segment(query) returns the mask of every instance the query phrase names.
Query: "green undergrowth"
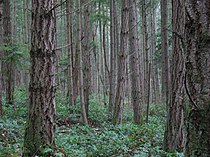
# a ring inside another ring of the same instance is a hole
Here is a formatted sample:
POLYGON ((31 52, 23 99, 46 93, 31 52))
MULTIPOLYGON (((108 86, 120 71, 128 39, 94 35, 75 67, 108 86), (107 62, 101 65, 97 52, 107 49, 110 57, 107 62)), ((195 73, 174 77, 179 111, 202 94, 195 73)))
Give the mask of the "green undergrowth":
MULTIPOLYGON (((57 157, 59 157, 63 153, 70 157, 144 157, 160 157, 165 156, 171 157, 182 156, 176 153, 167 153, 162 150, 162 144, 164 132, 165 117, 165 111, 161 105, 151 105, 149 120, 149 124, 137 125, 133 124, 132 111, 132 107, 126 103, 124 107, 123 118, 122 124, 116 126, 112 125, 107 117, 107 106, 100 104, 96 98, 92 98, 90 102, 89 121, 89 126, 84 125, 81 123, 80 112, 80 105, 71 106, 69 107, 67 100, 58 93, 56 102, 57 116, 56 143, 57 149, 61 152, 61 154, 57 153, 57 157)), ((27 112, 27 105, 26 92, 20 89, 16 89, 15 94, 15 106, 4 105, 4 114, 0 120, 0 157, 17 157, 21 156, 27 112)), ((44 151, 51 151, 49 148, 44 151)))
MULTIPOLYGON (((124 111, 123 122, 121 125, 114 126, 108 121, 106 113, 106 106, 100 105, 93 102, 90 106, 90 125, 88 126, 82 125, 78 123, 72 126, 64 125, 60 126, 57 130, 56 138, 56 142, 57 146, 63 149, 63 151, 71 157, 78 156, 84 157, 111 156, 120 156, 124 157, 129 156, 141 157, 152 156, 164 156, 168 155, 162 150, 162 143, 164 131, 164 123, 165 125, 164 117, 165 113, 160 110, 158 111, 156 107, 152 107, 155 109, 154 114, 149 117, 149 123, 141 125, 135 125, 132 121, 132 112, 128 109, 131 107, 126 107, 128 111, 124 111)), ((75 113, 79 112, 77 105, 76 111, 71 111, 75 113)))

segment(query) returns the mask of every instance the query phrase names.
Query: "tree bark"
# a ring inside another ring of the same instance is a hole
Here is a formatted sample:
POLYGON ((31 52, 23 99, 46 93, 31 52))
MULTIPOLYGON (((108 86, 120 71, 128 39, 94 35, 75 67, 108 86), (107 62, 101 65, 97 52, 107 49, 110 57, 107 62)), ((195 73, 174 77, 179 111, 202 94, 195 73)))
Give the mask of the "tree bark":
MULTIPOLYGON (((31 31, 32 35, 31 47, 30 56, 31 65, 30 74, 30 85, 29 90, 30 94, 29 115, 26 129, 25 133, 23 155, 24 157, 35 156, 43 156, 43 148, 48 146, 53 148, 55 144, 54 138, 55 126, 55 76, 55 34, 56 30, 55 19, 55 5, 54 0, 32 0, 32 27, 31 31)), ((49 156, 53 154, 48 154, 49 156)))
POLYGON ((70 65, 74 62, 71 61, 72 57, 71 58, 73 51, 73 47, 72 32, 73 34, 72 28, 73 30, 72 25, 73 25, 72 22, 73 22, 72 19, 72 13, 71 15, 72 8, 72 4, 73 4, 71 0, 67 0, 66 3, 66 11, 67 15, 66 18, 67 26, 66 24, 67 28, 66 27, 67 31, 67 45, 69 45, 67 49, 68 53, 68 67, 67 84, 67 94, 69 105, 70 106, 72 106, 74 103, 73 99, 72 80, 73 80, 72 77, 72 67, 74 66, 70 65))
POLYGON ((137 38, 138 33, 137 16, 136 12, 137 12, 136 6, 136 2, 135 0, 131 0, 129 3, 129 35, 130 49, 129 53, 131 76, 131 102, 133 106, 134 116, 134 121, 136 124, 140 124, 142 121, 142 101, 140 85, 139 66, 139 61, 138 56, 139 52, 138 45, 138 36, 137 38))
POLYGON ((89 106, 89 102, 91 91, 91 65, 90 60, 91 46, 90 48, 91 37, 90 39, 91 35, 90 12, 90 5, 86 5, 84 9, 84 20, 83 35, 81 40, 82 40, 82 51, 83 57, 82 55, 83 65, 83 70, 84 88, 84 100, 87 117, 88 117, 89 106))
POLYGON ((196 157, 200 156, 205 157, 210 157, 210 106, 209 108, 210 100, 210 27, 209 29, 210 21, 210 5, 209 0, 198 1, 194 0, 186 0, 186 16, 187 14, 186 23, 186 78, 186 86, 190 109, 188 110, 187 121, 187 134, 186 151, 185 153, 186 157, 196 157))
POLYGON ((14 103, 14 74, 15 76, 13 64, 13 59, 10 55, 12 52, 12 28, 11 21, 10 4, 10 0, 3 0, 3 41, 5 48, 4 52, 4 56, 8 58, 7 59, 5 62, 4 67, 5 76, 4 77, 5 81, 6 93, 6 103, 9 104, 13 105, 14 103))
POLYGON ((166 106, 168 106, 169 98, 169 68, 168 51, 168 0, 161 0, 161 42, 162 40, 161 45, 162 61, 162 90, 164 101, 165 99, 166 106))
POLYGON ((81 2, 82 1, 78 0, 78 8, 79 6, 78 15, 78 30, 79 44, 80 60, 80 99, 81 111, 83 123, 88 124, 88 120, 86 106, 85 101, 84 90, 85 92, 84 88, 83 67, 83 54, 84 52, 82 50, 82 20, 80 5, 81 7, 81 2))
POLYGON ((148 91, 147 86, 148 82, 147 84, 148 78, 147 80, 148 68, 149 59, 148 56, 149 56, 148 53, 148 38, 147 21, 147 14, 146 1, 144 0, 142 2, 142 22, 143 44, 143 50, 142 48, 143 52, 142 54, 143 58, 143 66, 144 71, 143 76, 144 80, 143 84, 144 88, 143 94, 144 96, 143 101, 145 104, 145 100, 146 100, 148 91))
MULTIPOLYGON (((3 56, 3 52, 0 48, 0 117, 3 113, 2 104, 2 97, 3 87, 2 83, 3 85, 2 72, 2 62, 1 60, 3 56)), ((3 10, 2 12, 3 6, 3 0, 0 0, 0 35, 2 38, 3 34, 3 10)), ((3 40, 4 39, 0 38, 0 46, 4 45, 3 44, 3 40)))
POLYGON ((115 2, 114 0, 110 0, 110 33, 110 66, 109 81, 110 85, 109 90, 109 114, 112 115, 114 106, 115 90, 115 82, 116 74, 115 76, 116 70, 115 66, 117 49, 116 46, 119 43, 115 42, 117 41, 117 35, 116 28, 115 30, 117 23, 116 25, 117 19, 115 2))
POLYGON ((184 122, 184 115, 183 111, 184 99, 184 87, 185 71, 183 45, 182 40, 184 39, 180 39, 177 35, 178 34, 183 37, 185 32, 184 28, 185 16, 185 4, 184 0, 180 1, 174 0, 172 2, 172 22, 173 40, 172 46, 173 50, 172 67, 172 71, 171 80, 173 83, 172 82, 171 98, 169 103, 167 120, 167 124, 165 132, 164 143, 164 149, 167 151, 183 151, 185 144, 184 122))
POLYGON ((126 63, 125 63, 127 47, 128 43, 128 27, 129 9, 129 5, 128 0, 123 0, 122 2, 122 6, 121 25, 121 30, 120 45, 120 49, 118 52, 118 59, 117 66, 118 64, 117 81, 117 86, 116 91, 114 111, 113 118, 112 120, 113 124, 118 124, 121 122, 122 118, 122 104, 124 96, 125 88, 125 67, 126 63))

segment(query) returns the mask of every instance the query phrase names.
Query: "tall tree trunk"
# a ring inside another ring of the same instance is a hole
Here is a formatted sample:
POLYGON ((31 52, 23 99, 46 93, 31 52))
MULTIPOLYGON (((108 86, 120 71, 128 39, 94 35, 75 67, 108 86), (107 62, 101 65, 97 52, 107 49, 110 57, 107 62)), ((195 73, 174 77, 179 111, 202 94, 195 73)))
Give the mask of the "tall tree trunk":
MULTIPOLYGON (((30 1, 29 0, 25 0, 23 1, 23 5, 24 9, 23 7, 24 21, 24 44, 25 46, 29 51, 30 47, 30 27, 29 22, 30 24, 30 19, 29 15, 30 15, 28 11, 30 3, 30 1)), ((21 77, 23 77, 26 88, 26 91, 27 101, 29 97, 29 76, 30 78, 29 73, 29 69, 25 70, 21 72, 24 73, 24 76, 21 77)))
POLYGON ((112 115, 113 111, 114 104, 115 92, 115 62, 116 62, 115 58, 117 51, 116 46, 118 43, 116 42, 117 34, 116 30, 115 28, 117 24, 116 23, 116 9, 115 2, 114 0, 110 0, 110 19, 111 17, 110 26, 110 65, 109 82, 110 83, 109 90, 109 115, 112 115))
POLYGON ((74 62, 71 61, 72 57, 71 58, 73 51, 73 47, 72 32, 73 34, 72 28, 73 30, 72 25, 73 25, 72 22, 73 22, 72 19, 72 13, 71 15, 72 8, 72 4, 73 4, 71 0, 67 0, 66 3, 66 13, 67 13, 66 17, 67 25, 66 24, 67 28, 66 27, 67 31, 67 41, 68 49, 67 47, 68 55, 68 67, 67 84, 67 95, 69 103, 69 106, 72 106, 74 104, 73 100, 72 79, 72 67, 74 66, 70 65, 74 62))
POLYGON ((161 0, 161 42, 162 40, 161 45, 162 61, 162 90, 164 101, 165 99, 166 106, 168 106, 169 98, 169 68, 168 51, 168 0, 161 0))
POLYGON ((158 90, 156 84, 157 80, 158 81, 155 77, 156 77, 155 74, 156 68, 157 70, 157 65, 155 59, 156 45, 157 41, 155 40, 157 40, 156 35, 156 7, 157 7, 155 3, 156 3, 155 1, 151 1, 152 5, 150 16, 151 16, 151 22, 150 20, 151 26, 151 38, 150 36, 151 40, 151 87, 150 87, 152 91, 151 90, 152 94, 152 103, 157 104, 158 102, 158 94, 159 96, 158 90))
POLYGON ((118 52, 118 60, 117 65, 118 63, 117 81, 117 86, 116 91, 114 111, 113 118, 112 120, 113 124, 118 124, 121 122, 122 114, 122 104, 124 96, 125 88, 125 67, 126 63, 125 63, 127 47, 128 43, 128 27, 129 9, 129 1, 127 0, 123 0, 122 2, 122 6, 121 25, 121 31, 120 44, 120 48, 118 52))
MULTIPOLYGON (((72 40, 71 38, 71 44, 74 44, 72 45, 71 46, 71 60, 72 64, 71 62, 72 70, 72 87, 73 85, 72 91, 73 89, 72 94, 72 101, 74 105, 76 104, 76 100, 78 96, 78 91, 79 87, 78 89, 79 81, 79 66, 80 62, 79 57, 80 52, 79 47, 79 43, 81 39, 80 40, 78 36, 74 42, 73 37, 73 20, 72 18, 72 22, 70 26, 71 28, 71 32, 72 30, 71 35, 72 40), (74 49, 75 47, 75 51, 74 49)), ((78 32, 78 28, 76 32, 77 34, 78 32)))
POLYGON ((91 8, 90 10, 90 5, 86 5, 84 9, 84 21, 82 45, 83 57, 82 55, 83 65, 83 70, 84 88, 84 95, 85 107, 87 116, 88 118, 89 104, 89 99, 91 92, 91 87, 90 89, 91 83, 91 68, 90 57, 91 49, 90 45, 91 39, 91 29, 90 18, 90 14, 91 8))
POLYGON ((174 0, 172 2, 172 29, 174 33, 173 36, 173 42, 172 46, 173 50, 172 67, 172 72, 171 81, 173 82, 172 87, 171 93, 171 97, 167 113, 167 123, 165 132, 164 143, 164 149, 167 151, 183 151, 183 149, 185 145, 184 124, 184 119, 183 106, 182 108, 184 101, 184 87, 185 71, 183 46, 182 39, 181 39, 176 35, 178 34, 182 36, 183 38, 184 33, 185 11, 185 4, 184 0, 180 1, 174 0))
MULTIPOLYGON (((3 113, 2 104, 2 95, 3 87, 2 83, 3 85, 2 72, 2 63, 1 58, 3 57, 3 53, 1 49, 0 50, 0 117, 3 113)), ((2 10, 3 8, 3 0, 0 0, 0 35, 2 38, 3 34, 3 14, 2 16, 3 12, 2 10)), ((3 44, 3 40, 4 39, 0 38, 0 46, 4 45, 3 44)))
POLYGON ((81 7, 81 2, 82 1, 78 0, 78 9, 79 7, 78 14, 78 30, 79 44, 80 60, 80 71, 79 69, 80 73, 80 99, 81 111, 83 123, 88 124, 87 113, 85 102, 84 89, 84 81, 83 74, 84 76, 83 71, 83 54, 84 52, 82 50, 82 19, 80 5, 81 7))
MULTIPOLYGON (((30 76, 30 85, 29 89, 30 95, 29 115, 26 129, 25 133, 24 144, 24 150, 23 155, 24 157, 35 156, 43 156, 43 148, 46 146, 53 147, 55 144, 54 138, 55 126, 55 76, 55 38, 56 29, 55 18, 55 5, 54 0, 32 0, 32 36, 30 56, 31 63, 30 76)), ((49 154, 46 156, 50 156, 49 154)))
POLYGON ((6 94, 6 103, 9 104, 14 104, 14 69, 12 61, 14 59, 9 55, 13 52, 11 52, 12 46, 12 28, 11 21, 10 4, 10 0, 3 0, 3 41, 5 48, 4 54, 7 58, 8 57, 7 61, 6 61, 4 66, 5 76, 6 94))
POLYGON ((106 34, 107 34, 106 30, 106 26, 107 20, 105 23, 104 21, 103 28, 103 52, 104 56, 103 54, 104 64, 104 69, 105 67, 104 72, 105 70, 104 74, 105 72, 104 77, 104 104, 107 105, 107 101, 106 98, 107 100, 106 96, 107 98, 108 85, 109 71, 107 57, 107 52, 108 48, 107 46, 108 44, 106 42, 106 34))
POLYGON ((16 7, 17 5, 16 0, 13 0, 13 9, 12 22, 12 41, 15 42, 16 40, 16 26, 17 28, 16 23, 16 17, 17 11, 16 13, 17 9, 16 7))
POLYGON ((131 79, 131 103, 133 104, 134 116, 134 122, 138 124, 140 124, 142 121, 142 102, 140 85, 139 66, 138 53, 139 55, 138 42, 138 34, 137 15, 136 2, 135 0, 131 0, 129 3, 129 32, 130 52, 129 56, 130 61, 131 79))
MULTIPOLYGON (((102 94, 103 94, 103 101, 104 101, 103 103, 105 104, 105 96, 106 98, 105 91, 105 70, 104 66, 105 68, 104 62, 105 64, 104 59, 103 43, 103 29, 105 29, 101 26, 103 26, 102 21, 100 18, 99 23, 99 35, 100 33, 99 38, 100 44, 99 48, 100 46, 99 57, 99 73, 100 71, 99 75, 102 89, 102 93, 101 93, 99 93, 99 97, 102 94)), ((103 3, 102 5, 100 1, 99 0, 98 6, 99 10, 98 8, 98 14, 101 15, 102 15, 103 11, 102 9, 103 7, 103 3)))
POLYGON ((187 17, 186 22, 186 47, 187 51, 186 62, 186 76, 187 80, 186 87, 188 90, 187 94, 189 98, 189 103, 190 109, 187 116, 187 132, 186 153, 186 157, 196 157, 200 156, 205 157, 209 157, 210 155, 210 100, 210 27, 209 29, 210 21, 210 5, 209 0, 198 1, 194 0, 186 0, 186 13, 187 17))
POLYGON ((28 38, 29 39, 28 37, 29 35, 28 20, 28 13, 27 15, 28 9, 27 11, 28 7, 28 4, 29 6, 28 1, 29 0, 24 0, 23 3, 23 9, 24 23, 24 38, 23 36, 24 40, 24 44, 28 49, 29 47, 28 48, 29 44, 28 38))
POLYGON ((142 52, 143 60, 142 58, 143 62, 144 71, 143 75, 144 81, 143 83, 144 87, 143 95, 144 95, 143 101, 145 104, 145 100, 146 100, 148 91, 147 87, 148 77, 147 79, 148 73, 149 58, 148 45, 148 37, 147 20, 147 14, 146 1, 144 0, 142 2, 142 29, 143 33, 142 31, 143 37, 143 54, 142 52))
POLYGON ((148 123, 149 119, 149 115, 150 101, 150 94, 151 80, 151 63, 149 63, 149 67, 147 68, 149 68, 148 77, 148 83, 147 81, 148 85, 147 84, 148 88, 148 92, 147 90, 148 93, 147 96, 147 100, 146 115, 146 123, 148 123))

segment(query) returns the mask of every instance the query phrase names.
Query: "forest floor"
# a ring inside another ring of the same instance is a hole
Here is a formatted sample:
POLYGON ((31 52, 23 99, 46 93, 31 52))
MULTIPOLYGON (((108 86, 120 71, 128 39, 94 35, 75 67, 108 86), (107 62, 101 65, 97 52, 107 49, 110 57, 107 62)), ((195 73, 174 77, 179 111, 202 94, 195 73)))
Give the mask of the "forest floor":
MULTIPOLYGON (((80 105, 77 105, 69 107, 66 100, 58 94, 57 99, 57 116, 56 139, 56 146, 60 152, 55 156, 60 157, 63 152, 69 157, 142 157, 175 156, 182 156, 181 154, 173 153, 167 153, 162 150, 162 144, 163 140, 166 115, 162 105, 151 105, 149 120, 149 124, 144 124, 140 126, 133 123, 132 112, 132 107, 125 104, 122 124, 115 126, 110 123, 107 117, 107 106, 98 103, 95 98, 91 99, 89 117, 89 126, 82 125, 80 122, 80 105)), ((26 125, 27 111, 25 93, 23 90, 16 90, 15 95, 16 99, 15 107, 4 105, 4 114, 0 120, 0 157, 17 157, 21 156, 25 126, 26 125)), ((45 149, 46 153, 53 150, 49 149, 45 149)))

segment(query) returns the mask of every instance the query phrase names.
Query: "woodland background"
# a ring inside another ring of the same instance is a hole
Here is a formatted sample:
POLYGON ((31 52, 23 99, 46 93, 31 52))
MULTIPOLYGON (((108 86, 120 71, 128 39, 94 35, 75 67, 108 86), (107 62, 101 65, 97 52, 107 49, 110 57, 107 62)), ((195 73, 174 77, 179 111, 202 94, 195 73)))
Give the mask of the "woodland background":
POLYGON ((210 126, 209 121, 210 83, 209 70, 210 66, 209 39, 209 19, 210 5, 207 0, 201 2, 186 0, 96 0, 31 0, 0 0, 0 143, 0 157, 13 156, 110 156, 185 156, 199 156, 207 157, 210 153, 209 131, 210 126))

